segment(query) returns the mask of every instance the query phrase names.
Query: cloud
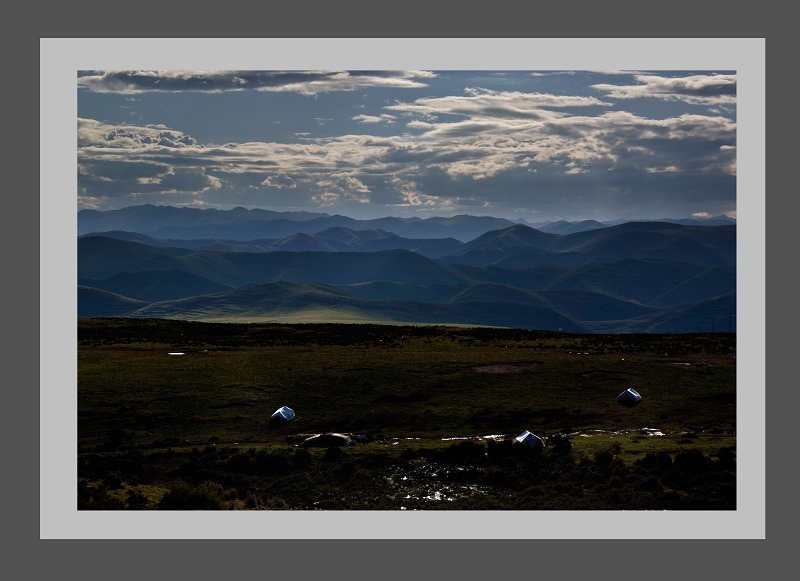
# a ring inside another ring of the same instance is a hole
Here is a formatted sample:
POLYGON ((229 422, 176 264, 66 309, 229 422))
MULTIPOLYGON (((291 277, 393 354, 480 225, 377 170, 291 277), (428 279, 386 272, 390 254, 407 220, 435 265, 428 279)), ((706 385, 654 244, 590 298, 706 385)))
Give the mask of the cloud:
MULTIPOLYGON (((698 196, 699 185, 735 194, 736 154, 736 121, 713 111, 735 111, 735 78, 726 86, 724 75, 697 75, 675 78, 626 72, 638 81, 635 86, 594 85, 606 94, 600 97, 467 87, 461 94, 391 101, 373 115, 341 116, 317 105, 303 120, 325 124, 326 136, 314 138, 306 131, 295 131, 286 142, 264 140, 222 144, 200 143, 194 135, 163 125, 110 124, 91 119, 78 119, 79 202, 86 207, 98 207, 106 200, 135 196, 137 200, 175 194, 181 202, 304 207, 323 205, 350 208, 383 203, 388 209, 452 212, 466 208, 484 208, 488 199, 508 213, 536 204, 560 204, 558 192, 568 191, 570 203, 585 207, 591 197, 581 192, 601 189, 633 204, 644 187, 672 196, 698 196), (658 119, 623 110, 611 100, 637 96, 664 99, 706 99, 705 114, 670 114, 658 119), (707 100, 732 97, 734 101, 710 105, 707 100), (395 135, 371 135, 370 127, 383 134, 396 127, 395 135)), ((213 92, 249 89, 314 94, 363 86, 407 86, 427 80, 434 74, 415 72, 374 72, 220 73, 202 72, 115 75, 108 72, 80 77, 79 86, 97 91, 191 90, 213 92)), ((736 205, 731 203, 721 210, 718 201, 700 206, 718 214, 736 205)))
POLYGON ((221 180, 214 176, 206 174, 204 168, 179 168, 172 169, 160 178, 158 184, 160 190, 166 193, 179 193, 198 194, 208 189, 219 189, 221 186, 221 180))
POLYGON ((664 100, 681 101, 691 104, 724 105, 730 105, 736 102, 736 75, 728 74, 700 75, 693 75, 685 77, 667 77, 645 74, 636 74, 634 77, 638 84, 632 85, 596 84, 590 87, 605 92, 607 96, 615 99, 656 98, 664 100))
POLYGON ((460 115, 475 119, 489 119, 540 120, 553 117, 546 109, 611 105, 593 97, 573 96, 561 96, 539 93, 505 92, 479 88, 465 88, 466 96, 453 96, 417 99, 412 103, 398 103, 385 107, 389 110, 419 115, 425 118, 436 118, 442 115, 460 115))
POLYGON ((392 200, 392 205, 399 207, 417 208, 426 207, 435 208, 440 211, 446 212, 452 209, 453 203, 450 199, 427 195, 421 190, 421 186, 416 181, 408 180, 396 176, 388 180, 387 184, 396 192, 400 195, 399 199, 392 200))
POLYGON ((362 203, 368 203, 370 200, 370 188, 365 185, 362 181, 352 175, 334 174, 329 177, 331 178, 318 181, 315 185, 324 199, 332 199, 331 196, 335 195, 337 200, 356 201, 362 203))
POLYGON ((576 74, 576 71, 553 71, 551 72, 532 72, 528 74, 533 77, 557 76, 566 75, 572 75, 576 74))
MULTIPOLYGON (((540 175, 556 172, 563 176, 600 175, 605 183, 611 179, 609 172, 640 172, 661 175, 684 172, 735 175, 735 122, 725 118, 689 114, 655 121, 622 111, 609 111, 593 116, 568 114, 541 109, 540 119, 532 119, 529 111, 516 118, 509 113, 516 108, 508 107, 498 116, 495 101, 526 102, 517 95, 489 94, 478 91, 458 102, 460 110, 477 110, 477 118, 416 124, 420 134, 387 136, 343 135, 294 143, 256 142, 202 145, 190 135, 164 126, 114 126, 87 119, 78 121, 81 196, 88 200, 133 194, 198 191, 202 193, 291 189, 298 203, 366 202, 379 199, 395 199, 398 206, 448 207, 456 197, 443 177, 456 184, 469 180, 473 184, 503 175, 540 175), (387 182, 394 194, 384 190, 387 182)), ((430 111, 443 112, 426 101, 430 111)), ((444 107, 448 100, 437 101, 444 107)))
POLYGON ((352 117, 352 119, 361 123, 371 124, 384 122, 387 123, 395 123, 396 116, 391 115, 387 114, 383 114, 379 116, 372 116, 363 114, 352 117))
POLYGON ((548 110, 557 106, 570 107, 601 104, 598 100, 538 94, 508 93, 471 89, 467 96, 417 100, 412 103, 400 103, 387 106, 388 110, 416 113, 432 118, 451 119, 447 121, 410 121, 406 126, 422 132, 415 138, 415 152, 418 157, 427 157, 426 165, 435 165, 454 178, 471 177, 482 180, 522 164, 535 172, 543 166, 562 167, 565 173, 584 173, 593 165, 604 170, 633 169, 650 172, 687 170, 735 172, 735 156, 730 153, 736 138, 736 123, 724 117, 686 114, 665 119, 653 120, 622 111, 607 111, 594 116, 578 115, 548 110), (463 120, 452 120, 452 114, 463 116, 463 120))
POLYGON ((341 201, 342 196, 339 193, 325 192, 323 193, 316 194, 311 197, 311 203, 319 206, 326 207, 337 205, 342 202, 341 201))
POLYGON ((147 92, 170 92, 191 91, 211 93, 251 90, 281 92, 294 92, 307 95, 329 92, 352 91, 369 87, 386 87, 395 89, 428 87, 421 79, 435 78, 437 74, 426 71, 201 71, 179 71, 117 70, 79 76, 77 82, 79 88, 99 93, 137 94, 147 92))
POLYGON ((290 177, 284 172, 279 172, 278 174, 269 176, 260 183, 264 186, 281 189, 284 188, 296 188, 296 181, 290 177))
POLYGON ((196 140, 178 131, 174 131, 160 125, 138 126, 112 126, 94 120, 78 118, 78 147, 85 147, 93 146, 118 148, 147 147, 154 146, 176 148, 197 146, 196 140))

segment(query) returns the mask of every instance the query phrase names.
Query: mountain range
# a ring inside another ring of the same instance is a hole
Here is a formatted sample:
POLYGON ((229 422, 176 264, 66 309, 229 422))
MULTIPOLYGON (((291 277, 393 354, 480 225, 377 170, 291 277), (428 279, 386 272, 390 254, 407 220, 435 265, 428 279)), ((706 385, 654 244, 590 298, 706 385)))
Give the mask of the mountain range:
POLYGON ((551 223, 551 231, 498 218, 463 216, 449 218, 356 220, 340 216, 238 209, 226 211, 150 206, 139 206, 107 212, 83 210, 78 213, 78 316, 158 317, 203 320, 345 321, 506 326, 580 333, 685 333, 711 330, 713 320, 736 313, 736 225, 731 219, 625 222, 609 225, 594 221, 551 223))
MULTIPOLYGON (((146 204, 105 211, 82 209, 77 214, 78 235, 108 232, 117 230, 144 234, 159 239, 218 239, 236 241, 284 238, 298 233, 314 234, 335 226, 355 230, 381 230, 409 238, 454 238, 462 242, 467 242, 489 231, 520 224, 548 233, 571 234, 582 231, 617 225, 626 221, 600 222, 589 220, 573 222, 564 221, 531 223, 521 219, 516 222, 502 218, 461 215, 451 217, 409 218, 392 217, 364 220, 324 213, 298 212, 279 212, 238 207, 230 210, 206 209, 146 204)), ((715 217, 647 220, 684 225, 735 225, 736 221, 723 215, 715 217)))

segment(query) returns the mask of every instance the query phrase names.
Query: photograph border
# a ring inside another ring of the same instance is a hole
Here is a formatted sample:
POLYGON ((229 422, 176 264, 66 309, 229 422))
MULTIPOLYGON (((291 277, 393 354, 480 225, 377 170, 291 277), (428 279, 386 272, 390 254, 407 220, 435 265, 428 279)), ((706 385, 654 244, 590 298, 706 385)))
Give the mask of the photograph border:
POLYGON ((309 538, 359 538, 367 529, 373 539, 530 539, 545 538, 588 539, 639 538, 668 539, 765 539, 765 49, 765 39, 179 39, 154 39, 134 47, 124 39, 45 39, 40 39, 40 534, 41 538, 309 538), (552 511, 532 514, 527 511, 481 512, 479 519, 470 511, 375 512, 336 512, 260 511, 180 513, 156 511, 77 511, 75 499, 77 430, 76 382, 77 378, 77 248, 59 241, 77 239, 76 113, 78 70, 129 69, 279 69, 578 70, 736 70, 737 80, 737 511, 718 512, 552 511))

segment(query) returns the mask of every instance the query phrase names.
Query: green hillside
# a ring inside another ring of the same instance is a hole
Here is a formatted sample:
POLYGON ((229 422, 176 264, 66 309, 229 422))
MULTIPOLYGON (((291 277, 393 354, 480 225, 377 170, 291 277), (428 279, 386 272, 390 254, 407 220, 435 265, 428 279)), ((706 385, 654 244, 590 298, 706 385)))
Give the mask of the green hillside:
POLYGON ((234 290, 232 286, 223 284, 177 269, 149 271, 132 273, 124 272, 116 274, 104 279, 79 279, 79 284, 100 289, 119 294, 135 299, 148 302, 155 302, 234 290))
POLYGON ((78 302, 78 318, 84 318, 126 316, 143 307, 148 306, 146 302, 133 299, 110 292, 99 289, 79 285, 77 294, 78 302))
POLYGON ((287 282, 279 282, 250 287, 228 292, 150 304, 129 314, 129 316, 147 318, 164 318, 203 321, 237 320, 296 321, 302 320, 310 313, 326 319, 395 323, 452 324, 534 328, 570 332, 584 332, 583 326, 547 307, 500 300, 466 300, 447 304, 394 300, 376 301, 346 295, 342 290, 329 288, 322 285, 299 285, 287 282))

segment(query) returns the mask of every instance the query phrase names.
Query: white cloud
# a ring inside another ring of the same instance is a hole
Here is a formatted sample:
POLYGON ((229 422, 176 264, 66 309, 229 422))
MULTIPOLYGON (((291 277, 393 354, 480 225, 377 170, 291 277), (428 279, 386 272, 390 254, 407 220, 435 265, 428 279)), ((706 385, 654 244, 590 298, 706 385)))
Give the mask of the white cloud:
POLYGON ((401 195, 401 201, 395 203, 394 205, 398 207, 410 207, 417 208, 424 207, 435 208, 446 213, 452 209, 452 200, 428 195, 421 191, 420 186, 415 180, 406 180, 397 176, 389 180, 388 184, 401 195))
POLYGON ((274 188, 296 188, 296 181, 284 172, 280 172, 277 174, 269 176, 261 182, 261 185, 274 188))
POLYGON ((638 85, 627 85, 599 84, 591 85, 594 89, 606 92, 608 97, 619 99, 628 99, 648 97, 669 100, 683 101, 690 104, 729 105, 736 103, 736 75, 693 75, 685 77, 667 77, 645 74, 638 74, 634 76, 638 85))
POLYGON ((384 122, 387 123, 395 123, 396 116, 391 115, 387 114, 383 114, 379 116, 372 116, 363 114, 352 117, 352 119, 361 123, 371 124, 384 122))
POLYGON ((170 130, 162 126, 116 126, 104 124, 95 120, 78 118, 78 147, 83 148, 92 146, 118 148, 159 147, 180 148, 197 146, 197 142, 191 137, 179 131, 170 130))
MULTIPOLYGON (((162 175, 196 176, 201 174, 180 173, 179 169, 202 171, 206 181, 195 181, 197 189, 261 186, 299 191, 302 179, 318 185, 315 193, 304 188, 304 196, 319 193, 337 194, 340 200, 369 201, 376 178, 394 176, 421 184, 426 175, 438 171, 454 180, 482 181, 518 169, 540 174, 549 167, 570 175, 592 170, 638 170, 651 173, 675 173, 686 170, 735 174, 735 122, 725 118, 689 114, 661 120, 646 119, 627 112, 613 111, 594 116, 571 115, 534 108, 520 109, 520 103, 543 102, 568 102, 539 95, 529 98, 516 93, 502 94, 473 91, 468 98, 425 100, 426 112, 475 111, 477 116, 450 122, 410 122, 419 134, 382 137, 366 135, 345 135, 296 143, 254 142, 202 146, 191 136, 164 126, 114 126, 83 118, 78 121, 78 159, 83 172, 84 196, 97 198, 111 186, 101 184, 111 176, 119 182, 121 193, 137 191, 134 185, 188 192, 187 187, 178 188, 162 175), (130 186, 124 186, 126 176, 140 173, 129 179, 130 186), (541 118, 531 119, 534 109, 541 118), (506 104, 498 115, 500 101, 506 104)), ((430 202, 419 190, 403 189, 409 203, 430 202)))
POLYGON ((561 96, 537 93, 504 92, 478 88, 465 88, 466 96, 453 96, 417 99, 412 103, 398 103, 385 107, 389 110, 416 114, 422 116, 460 115, 475 119, 512 119, 517 120, 528 119, 538 120, 552 118, 554 114, 546 110, 554 108, 581 107, 603 105, 611 105, 593 97, 571 96, 561 96))
POLYGON ((311 201, 316 205, 327 207, 336 205, 341 202, 342 197, 339 193, 326 192, 316 194, 311 197, 311 201))

